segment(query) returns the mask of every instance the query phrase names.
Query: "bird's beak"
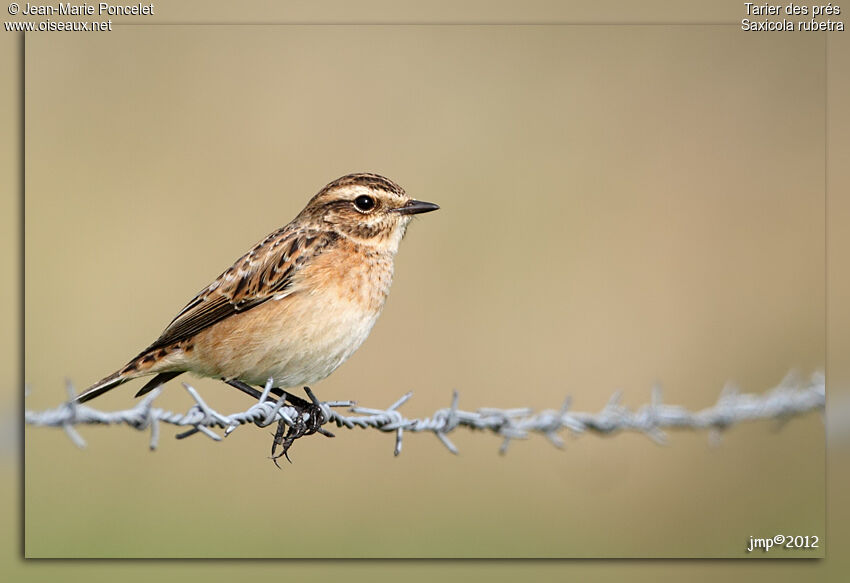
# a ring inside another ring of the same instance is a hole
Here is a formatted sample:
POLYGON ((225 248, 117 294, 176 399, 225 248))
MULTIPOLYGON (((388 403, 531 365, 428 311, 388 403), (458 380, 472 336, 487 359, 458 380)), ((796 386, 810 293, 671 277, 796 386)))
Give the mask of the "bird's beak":
POLYGON ((393 210, 396 212, 403 215, 410 215, 431 212, 439 209, 440 207, 436 204, 428 202, 415 200, 410 200, 405 205, 393 210))

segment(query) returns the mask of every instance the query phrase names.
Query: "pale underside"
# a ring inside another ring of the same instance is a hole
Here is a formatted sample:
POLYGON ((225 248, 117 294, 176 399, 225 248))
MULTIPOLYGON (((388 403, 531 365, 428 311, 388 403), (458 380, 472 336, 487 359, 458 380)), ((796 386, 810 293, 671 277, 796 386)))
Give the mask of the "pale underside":
POLYGON ((286 290, 261 304, 246 311, 233 314, 193 335, 191 351, 176 347, 144 373, 189 371, 202 376, 239 380, 260 386, 272 377, 276 386, 289 387, 311 384, 324 379, 351 356, 368 336, 382 309, 392 280, 393 253, 373 253, 367 260, 345 261, 346 254, 324 253, 310 261, 310 268, 299 270, 286 290))

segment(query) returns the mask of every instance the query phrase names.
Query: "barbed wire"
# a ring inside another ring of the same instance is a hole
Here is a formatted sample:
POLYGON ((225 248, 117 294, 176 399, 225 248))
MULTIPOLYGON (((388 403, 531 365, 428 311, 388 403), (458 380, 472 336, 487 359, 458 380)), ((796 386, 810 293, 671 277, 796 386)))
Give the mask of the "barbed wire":
POLYGON ((74 402, 75 393, 72 384, 67 385, 69 400, 58 408, 42 411, 25 411, 25 423, 34 426, 62 427, 76 445, 84 448, 85 442, 74 427, 81 425, 126 425, 136 430, 150 430, 150 449, 158 446, 161 423, 191 428, 175 436, 180 439, 199 433, 219 441, 244 424, 253 424, 262 428, 278 422, 278 430, 272 450, 273 460, 276 445, 283 445, 283 456, 295 439, 317 432, 332 436, 323 426, 333 424, 344 429, 363 428, 395 433, 395 455, 401 454, 404 432, 432 432, 453 454, 459 451, 447 436, 460 427, 491 432, 502 438, 501 453, 505 453, 512 439, 527 439, 532 434, 541 434, 557 447, 564 446, 559 432, 565 429, 575 435, 590 433, 604 435, 628 431, 645 434, 657 443, 666 443, 665 429, 711 430, 716 439, 720 431, 742 422, 769 419, 784 421, 825 407, 825 377, 816 372, 807 381, 790 374, 777 386, 762 394, 741 393, 730 384, 725 387, 714 405, 698 411, 689 411, 685 407, 663 403, 660 387, 652 390, 650 403, 633 410, 621 404, 622 391, 615 392, 604 407, 597 413, 571 412, 571 398, 567 398, 558 410, 546 410, 536 413, 530 408, 501 409, 480 407, 476 412, 459 409, 459 393, 454 391, 450 407, 438 410, 428 418, 408 419, 398 409, 413 396, 409 392, 386 409, 362 407, 351 401, 320 401, 307 389, 313 404, 285 394, 277 399, 271 399, 272 381, 268 382, 258 401, 245 411, 224 415, 211 408, 194 388, 183 384, 195 402, 186 413, 177 413, 154 407, 153 403, 161 391, 161 387, 153 391, 131 409, 106 413, 74 402), (288 428, 287 439, 283 439, 283 430, 288 428), (224 429, 222 436, 212 428, 224 429))

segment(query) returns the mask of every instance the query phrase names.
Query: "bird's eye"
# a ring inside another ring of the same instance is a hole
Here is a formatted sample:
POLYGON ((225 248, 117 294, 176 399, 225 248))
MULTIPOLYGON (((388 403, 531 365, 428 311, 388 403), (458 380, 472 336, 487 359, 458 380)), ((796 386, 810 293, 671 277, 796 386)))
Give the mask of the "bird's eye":
POLYGON ((368 212, 374 209, 376 205, 375 199, 373 197, 366 195, 360 195, 354 200, 354 204, 359 211, 364 212, 368 212))

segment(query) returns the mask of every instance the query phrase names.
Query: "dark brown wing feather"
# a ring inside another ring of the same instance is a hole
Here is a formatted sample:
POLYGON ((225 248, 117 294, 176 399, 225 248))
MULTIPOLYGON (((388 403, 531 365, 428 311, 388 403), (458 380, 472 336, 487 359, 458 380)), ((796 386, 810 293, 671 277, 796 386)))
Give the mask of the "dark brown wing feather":
MULTIPOLYGON (((243 256, 230 268, 223 273, 210 285, 197 294, 174 319, 157 340, 122 369, 94 384, 76 398, 77 402, 85 402, 124 383, 138 375, 129 374, 137 369, 137 364, 154 351, 171 346, 234 314, 246 311, 280 294, 287 294, 299 269, 311 258, 321 253, 339 237, 335 233, 310 230, 295 230, 288 226, 273 233, 243 256)), ((158 374, 136 394, 141 395, 182 373, 182 371, 170 371, 158 374)))
POLYGON ((172 321, 162 334, 145 352, 168 346, 192 336, 206 328, 234 314, 251 309, 280 294, 285 294, 292 283, 294 275, 307 259, 318 254, 336 238, 333 233, 305 230, 296 231, 285 227, 269 236, 244 255, 230 268, 224 272, 209 286, 197 294, 172 321))

